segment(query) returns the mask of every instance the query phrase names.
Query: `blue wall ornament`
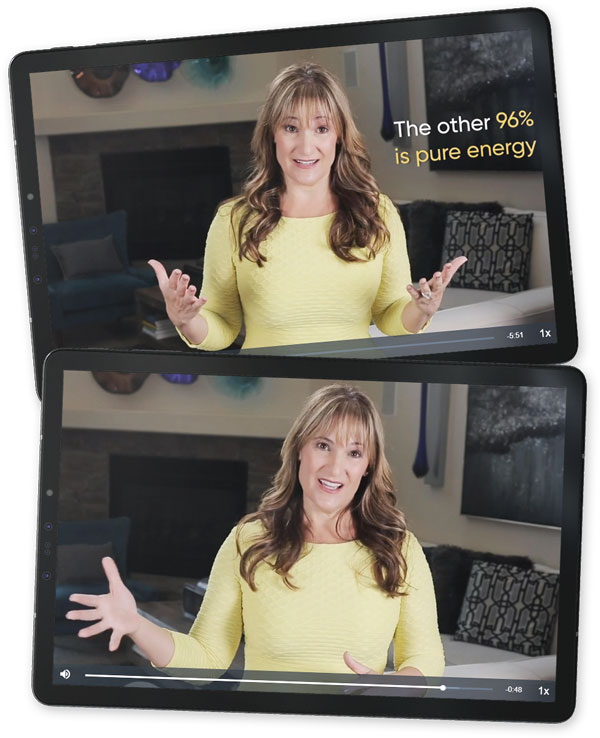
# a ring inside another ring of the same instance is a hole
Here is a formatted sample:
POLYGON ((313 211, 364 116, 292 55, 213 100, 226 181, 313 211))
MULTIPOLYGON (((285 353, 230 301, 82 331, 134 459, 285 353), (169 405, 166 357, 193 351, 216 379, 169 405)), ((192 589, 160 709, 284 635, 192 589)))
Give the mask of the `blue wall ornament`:
POLYGON ((163 82, 170 79, 175 69, 179 68, 181 61, 167 61, 169 62, 149 63, 132 64, 132 71, 147 82, 163 82))
POLYGON ((199 375, 193 374, 161 374, 162 377, 167 381, 174 384, 181 384, 188 385, 194 383, 197 379, 199 375))

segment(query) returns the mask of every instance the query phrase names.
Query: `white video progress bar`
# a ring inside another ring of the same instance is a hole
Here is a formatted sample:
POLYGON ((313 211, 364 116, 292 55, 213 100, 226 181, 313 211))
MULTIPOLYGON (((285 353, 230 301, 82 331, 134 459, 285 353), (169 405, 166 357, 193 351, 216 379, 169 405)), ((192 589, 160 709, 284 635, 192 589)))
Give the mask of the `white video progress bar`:
POLYGON ((433 689, 443 692, 447 690, 493 691, 493 688, 451 687, 445 685, 433 686, 406 684, 369 683, 359 682, 327 682, 284 680, 251 679, 239 678, 193 677, 150 676, 124 675, 98 674, 83 674, 87 678, 120 679, 126 679, 131 681, 146 680, 179 681, 218 682, 247 683, 307 686, 328 686, 357 687, 364 688, 369 687, 399 689, 433 689))

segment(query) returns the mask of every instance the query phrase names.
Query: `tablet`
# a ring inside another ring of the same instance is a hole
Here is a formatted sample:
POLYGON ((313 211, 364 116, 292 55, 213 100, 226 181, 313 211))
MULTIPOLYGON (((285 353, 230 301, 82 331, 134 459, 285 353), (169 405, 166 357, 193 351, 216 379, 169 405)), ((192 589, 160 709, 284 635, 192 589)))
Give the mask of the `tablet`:
POLYGON ((221 351, 356 358, 444 356, 447 360, 562 362, 574 356, 577 342, 549 23, 542 11, 527 9, 172 40, 28 52, 15 57, 10 72, 34 351, 39 386, 43 359, 54 347, 221 351), (159 262, 187 296, 186 313, 172 309, 174 296, 160 289, 148 260, 159 262), (305 208, 291 196, 317 185, 324 191, 305 208))
POLYGON ((585 383, 579 371, 569 368, 308 360, 167 354, 63 350, 47 359, 44 384, 33 687, 37 698, 49 704, 561 722, 571 715, 575 702, 585 383))

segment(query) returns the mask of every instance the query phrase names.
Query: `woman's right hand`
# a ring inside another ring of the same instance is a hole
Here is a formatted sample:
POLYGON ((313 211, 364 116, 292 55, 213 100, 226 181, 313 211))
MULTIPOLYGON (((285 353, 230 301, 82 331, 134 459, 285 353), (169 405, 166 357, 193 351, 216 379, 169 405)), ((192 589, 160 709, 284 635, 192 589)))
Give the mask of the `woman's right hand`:
POLYGON ((134 597, 124 584, 119 574, 116 564, 112 558, 106 557, 101 560, 108 581, 109 593, 102 595, 73 594, 69 597, 70 601, 86 606, 91 609, 81 610, 72 610, 66 613, 66 618, 70 620, 99 621, 79 631, 78 636, 85 638, 99 634, 112 628, 112 633, 109 644, 109 651, 114 651, 118 649, 123 636, 133 636, 142 623, 143 619, 137 612, 137 607, 134 597))
POLYGON ((173 270, 169 276, 161 262, 149 259, 148 263, 155 272, 161 292, 165 301, 167 315, 173 324, 182 331, 198 314, 200 309, 206 302, 206 298, 196 296, 196 287, 189 284, 190 277, 177 269, 173 270))

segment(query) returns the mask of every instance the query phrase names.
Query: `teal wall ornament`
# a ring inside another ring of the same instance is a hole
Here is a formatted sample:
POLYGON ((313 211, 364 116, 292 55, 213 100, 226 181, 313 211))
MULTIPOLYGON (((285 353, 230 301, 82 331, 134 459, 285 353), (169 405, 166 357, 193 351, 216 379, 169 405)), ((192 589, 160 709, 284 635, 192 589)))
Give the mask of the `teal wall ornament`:
POLYGON ((242 400, 257 394, 261 391, 263 380, 261 377, 227 376, 215 376, 214 381, 217 391, 229 397, 242 400))
POLYGON ((181 72, 188 81, 193 84, 200 87, 211 87, 215 88, 226 82, 230 79, 232 72, 232 67, 230 57, 224 56, 225 57, 202 58, 184 61, 181 67, 181 72))

